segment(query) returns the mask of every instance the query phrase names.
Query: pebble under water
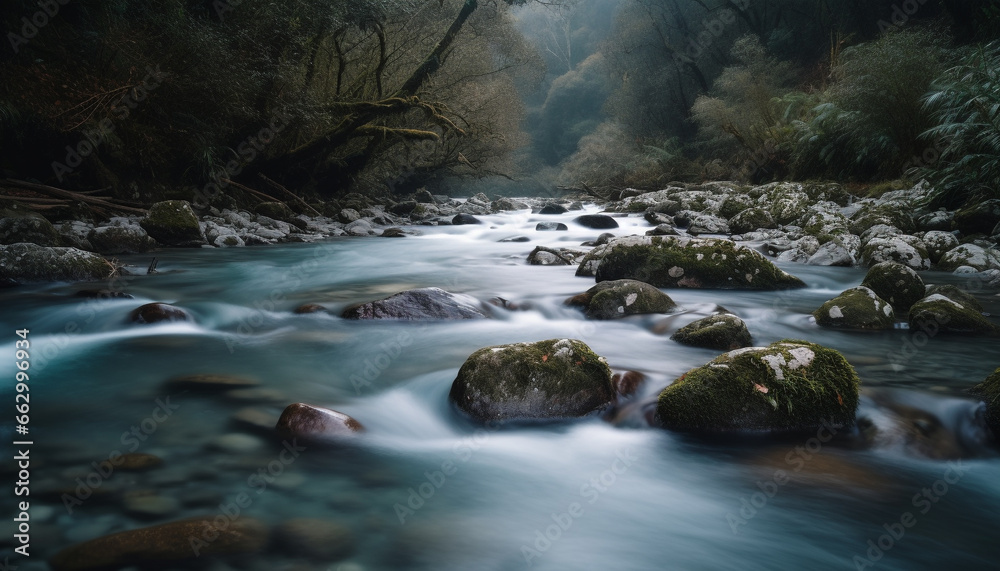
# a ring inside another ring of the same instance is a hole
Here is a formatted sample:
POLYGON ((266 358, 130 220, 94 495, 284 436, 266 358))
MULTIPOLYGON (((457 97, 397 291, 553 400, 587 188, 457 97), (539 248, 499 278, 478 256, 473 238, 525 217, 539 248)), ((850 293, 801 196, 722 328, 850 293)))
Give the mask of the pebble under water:
MULTIPOLYGON (((964 392, 1000 365, 997 339, 939 335, 920 337, 904 328, 872 334, 819 329, 809 314, 843 290, 861 283, 864 270, 781 264, 809 287, 785 292, 666 290, 683 311, 604 322, 589 321, 563 301, 593 286, 593 279, 574 277, 575 267, 528 266, 525 259, 534 246, 573 247, 602 233, 572 223, 578 212, 546 217, 524 211, 483 217, 484 226, 418 227, 422 235, 404 238, 338 238, 320 243, 233 249, 168 250, 156 252, 159 274, 121 278, 117 284, 136 299, 84 300, 73 293, 110 284, 56 284, 0 290, 0 334, 13 357, 14 329, 31 329, 31 557, 19 560, 20 570, 48 569, 42 561, 66 546, 103 535, 193 516, 220 516, 242 494, 251 499, 234 518, 256 518, 274 528, 293 518, 315 518, 338 524, 337 547, 325 554, 306 538, 276 540, 260 554, 222 561, 206 557, 170 569, 488 570, 641 569, 725 570, 806 569, 999 569, 1000 458, 985 444, 975 401, 964 392), (823 444, 809 435, 699 438, 647 426, 642 407, 678 376, 713 359, 719 352, 682 346, 668 339, 672 332, 722 305, 744 319, 758 346, 788 337, 809 340, 841 351, 857 370, 864 388, 858 423, 879 429, 875 446, 857 447, 858 439, 842 434, 823 444), (447 402, 448 391, 464 359, 483 346, 563 337, 583 340, 616 371, 639 370, 648 378, 633 401, 603 419, 485 428, 469 422, 447 402), (496 309, 493 319, 428 323, 344 320, 337 316, 347 306, 430 285, 488 300, 498 296, 522 307, 516 311, 496 309), (364 424, 367 432, 348 446, 309 447, 291 459, 265 425, 291 402, 305 402, 345 412, 364 424), (251 388, 209 395, 165 383, 173 377, 194 374, 228 374, 258 382, 251 388), (130 310, 150 301, 174 303, 193 314, 195 322, 140 326, 126 323, 130 310), (154 469, 94 477, 95 466, 115 451, 153 454, 164 461, 154 469), (63 497, 88 480, 99 483, 88 497, 67 510, 63 497), (541 220, 567 223, 568 232, 538 232, 533 228, 541 220), (296 315, 292 309, 306 303, 322 304, 331 312, 296 315), (498 242, 520 234, 531 242, 498 242)), ((972 287, 988 314, 1000 314, 1000 297, 950 274, 923 272, 924 281, 972 287)), ((15 495, 2 494, 2 556, 13 553, 15 495)), ((15 368, 10 357, 0 356, 1 397, 13 405, 15 368)), ((621 218, 617 235, 641 234, 649 227, 642 218, 621 218)), ((15 441, 12 409, 0 425, 4 442, 15 441)), ((12 462, 4 462, 0 479, 11 486, 17 475, 12 462)), ((151 255, 123 257, 142 274, 151 255)))

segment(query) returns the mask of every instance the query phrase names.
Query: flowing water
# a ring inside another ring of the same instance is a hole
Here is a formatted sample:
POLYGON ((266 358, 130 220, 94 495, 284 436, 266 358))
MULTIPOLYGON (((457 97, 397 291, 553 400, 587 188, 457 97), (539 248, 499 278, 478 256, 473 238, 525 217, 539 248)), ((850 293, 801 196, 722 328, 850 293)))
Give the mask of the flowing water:
MULTIPOLYGON (((0 290, 0 331, 11 354, 0 358, 1 398, 13 405, 15 329, 31 329, 32 562, 80 540, 187 516, 216 514, 242 492, 252 500, 240 513, 275 525, 290 518, 323 518, 351 528, 356 548, 343 560, 310 562, 304 569, 734 569, 965 569, 999 567, 1000 460, 984 443, 977 404, 963 392, 1000 365, 996 339, 896 331, 863 334, 818 329, 808 313, 864 277, 861 269, 783 265, 809 288, 785 292, 668 290, 685 312, 668 316, 636 316, 613 322, 589 322, 562 301, 593 286, 593 279, 574 277, 575 267, 533 267, 524 261, 534 245, 574 247, 600 233, 571 223, 577 213, 545 217, 522 212, 483 217, 484 226, 418 228, 422 235, 403 239, 339 238, 320 243, 237 249, 170 250, 157 252, 159 272, 96 285, 58 284, 0 290), (680 346, 668 338, 679 326, 714 312, 719 305, 743 317, 759 346, 784 338, 803 338, 840 350, 856 366, 865 390, 859 412, 863 428, 878 430, 874 445, 862 446, 858 432, 780 437, 699 438, 648 427, 642 406, 680 374, 714 358, 717 352, 680 346), (467 356, 482 346, 557 337, 581 338, 617 371, 638 370, 649 378, 634 401, 604 419, 526 426, 480 427, 465 420, 446 400, 452 381, 467 356), (251 405, 276 415, 289 402, 306 402, 346 412, 366 425, 365 435, 346 448, 308 448, 291 462, 280 462, 281 444, 232 422, 234 412, 251 405), (357 322, 336 317, 345 306, 426 285, 514 303, 520 310, 495 310, 493 319, 457 322, 357 322), (114 474, 70 513, 59 495, 114 451, 156 454, 165 464, 155 470, 114 474), (186 393, 164 383, 173 376, 199 373, 235 375, 260 381, 261 390, 235 396, 186 393), (126 322, 132 308, 149 301, 171 302, 191 312, 196 322, 138 326, 126 322), (159 517, 128 512, 121 501, 136 490, 147 490, 168 504, 159 517), (136 299, 86 300, 72 295, 87 286, 125 289, 136 299), (569 232, 535 232, 541 219, 565 221, 569 232), (296 315, 291 310, 303 303, 322 303, 331 313, 296 315), (168 396, 175 409, 168 417, 153 412, 168 396), (516 234, 530 237, 530 243, 498 242, 516 234), (233 433, 255 434, 255 440, 225 438, 233 433)), ((1000 297, 948 274, 924 273, 925 281, 971 287, 990 313, 1000 313, 1000 297)), ((296 557, 272 550, 236 568, 287 569, 296 557)), ((642 218, 628 218, 613 234, 643 233, 647 227, 642 218)), ((1 427, 7 442, 15 439, 10 410, 1 427)), ((0 504, 6 514, 15 512, 9 487, 0 504)), ((10 462, 3 462, 5 488, 16 478, 10 462)), ((143 271, 147 255, 123 258, 143 271)))

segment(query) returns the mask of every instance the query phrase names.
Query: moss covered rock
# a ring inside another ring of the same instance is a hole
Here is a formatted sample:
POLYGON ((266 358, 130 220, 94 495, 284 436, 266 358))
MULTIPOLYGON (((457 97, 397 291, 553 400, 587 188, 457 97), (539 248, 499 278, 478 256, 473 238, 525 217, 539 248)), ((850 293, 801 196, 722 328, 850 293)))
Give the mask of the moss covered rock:
POLYGON ((976 297, 970 293, 955 286, 950 284, 937 284, 928 286, 925 288, 925 296, 928 296, 937 294, 942 295, 978 312, 982 313, 984 309, 976 297))
POLYGON ((932 294, 920 300, 911 307, 909 318, 910 330, 936 331, 958 333, 998 333, 997 327, 975 309, 941 294, 932 294))
POLYGON ((821 425, 849 425, 853 423, 858 402, 860 382, 853 368, 839 352, 806 341, 786 340, 763 347, 744 348, 724 354, 706 365, 687 372, 661 392, 657 404, 657 418, 664 427, 679 430, 705 432, 762 431, 783 431, 815 428, 821 425))
POLYGON ((718 208, 718 215, 728 219, 735 217, 738 214, 754 207, 755 202, 753 198, 747 194, 732 194, 725 197, 720 204, 718 208))
POLYGON ((604 408, 614 402, 616 397, 610 369, 603 358, 599 357, 583 341, 566 339, 552 339, 544 341, 487 347, 474 352, 461 367, 448 396, 462 411, 479 421, 538 420, 579 417, 604 408))
POLYGON ((730 231, 736 234, 742 234, 760 229, 772 229, 777 228, 777 224, 771 214, 765 209, 758 207, 754 207, 743 210, 732 217, 729 222, 730 231))
POLYGON ((984 271, 992 269, 1000 269, 1000 251, 992 248, 987 249, 974 244, 962 244, 946 252, 941 258, 938 264, 938 269, 945 271, 953 271, 963 266, 971 267, 979 271, 984 271))
POLYGON ((983 381, 970 389, 970 393, 984 400, 986 409, 985 418, 987 424, 993 433, 995 440, 1000 441, 1000 368, 998 368, 983 381))
POLYGON ((883 262, 870 268, 863 281, 862 285, 870 289, 879 297, 889 302, 896 311, 905 314, 914 303, 925 297, 925 284, 918 274, 910 267, 894 262, 883 262))
POLYGON ((828 301, 813 313, 818 326, 851 329, 874 330, 893 329, 895 321, 895 316, 892 306, 873 291, 867 287, 863 286, 847 290, 834 299, 828 301))
POLYGON ((59 246, 61 242, 60 234, 50 222, 40 215, 22 206, 15 205, 10 208, 0 210, 0 244, 6 245, 20 243, 30 243, 42 246, 59 246))
POLYGON ((636 279, 660 288, 752 289, 770 290, 805 286, 802 281, 778 268, 756 251, 738 246, 731 241, 718 239, 696 239, 669 236, 665 237, 645 237, 646 243, 612 241, 596 269, 597 282, 624 279, 636 279))
POLYGON ((0 279, 20 283, 63 281, 98 281, 109 277, 113 271, 111 264, 99 255, 73 248, 57 247, 45 247, 34 244, 21 243, 8 245, 0 245, 0 279))
POLYGON ((583 307, 588 318, 603 320, 614 319, 636 314, 665 313, 673 311, 678 307, 670 297, 651 285, 638 281, 628 279, 602 282, 583 293, 566 300, 566 304, 583 307))
POLYGON ((574 219, 574 222, 585 227, 595 229, 611 229, 618 228, 619 226, 618 222, 613 218, 607 215, 599 214, 585 214, 574 219))
POLYGON ((927 249, 930 259, 933 264, 938 264, 945 253, 959 246, 959 242, 956 236, 950 232, 940 231, 930 231, 925 233, 922 238, 927 247, 927 249))
POLYGON ((194 320, 184 309, 169 304, 161 303, 150 303, 140 306, 131 312, 129 318, 131 322, 142 324, 151 324, 163 322, 188 321, 194 320))
POLYGON ((283 221, 289 223, 294 220, 301 223, 301 220, 297 218, 295 213, 289 206, 282 202, 266 202, 255 205, 254 209, 254 213, 260 215, 276 220, 283 221))
POLYGON ((850 218, 850 232, 857 235, 861 235, 871 228, 878 225, 886 225, 895 227, 904 233, 916 231, 916 225, 910 212, 900 208, 889 205, 879 204, 880 205, 864 206, 850 218))
POLYGON ((930 269, 931 265, 929 253, 923 241, 916 237, 903 234, 890 235, 886 234, 879 234, 865 241, 861 251, 862 262, 869 267, 885 262, 896 262, 904 264, 917 270, 923 270, 930 269))
POLYGON ((751 346, 752 339, 744 321, 735 315, 729 314, 717 314, 693 322, 681 328, 672 335, 671 339, 681 344, 698 347, 727 351, 751 346))
POLYGON ((550 248, 541 246, 537 246, 528 256, 527 261, 530 265, 552 266, 557 265, 574 265, 585 256, 585 252, 578 250, 566 248, 550 248))
POLYGON ((487 317, 482 310, 482 304, 474 297, 462 294, 456 294, 432 287, 404 291, 384 299, 348 307, 341 316, 350 319, 436 320, 469 319, 479 319, 487 317))
POLYGON ((126 254, 147 252, 157 246, 156 241, 149 237, 146 231, 138 225, 131 225, 127 226, 106 226, 94 228, 87 236, 88 241, 96 251, 102 254, 126 254))
POLYGON ((157 203, 151 206, 146 215, 140 222, 143 229, 154 239, 161 244, 175 246, 195 246, 204 244, 205 240, 197 217, 187 201, 175 200, 170 200, 157 203))

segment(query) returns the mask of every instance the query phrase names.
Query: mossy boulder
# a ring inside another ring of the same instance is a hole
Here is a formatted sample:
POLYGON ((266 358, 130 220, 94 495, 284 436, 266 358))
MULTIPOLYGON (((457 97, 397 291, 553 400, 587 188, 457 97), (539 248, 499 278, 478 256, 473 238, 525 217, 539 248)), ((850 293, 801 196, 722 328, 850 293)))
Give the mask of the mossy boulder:
POLYGON ((956 212, 954 218, 954 226, 965 235, 980 234, 990 234, 1000 221, 1000 199, 991 199, 972 204, 956 212))
POLYGON ((777 224, 771 214, 765 209, 758 207, 754 207, 743 210, 732 217, 729 221, 729 225, 731 232, 738 234, 742 234, 760 229, 772 229, 777 228, 777 224))
POLYGON ((985 418, 986 422, 993 434, 996 441, 1000 442, 1000 368, 998 368, 983 381, 970 389, 970 393, 982 399, 985 403, 985 418))
POLYGON ((992 323, 979 311, 941 294, 932 294, 920 300, 911 307, 909 318, 910 330, 935 331, 957 333, 983 333, 990 334, 999 332, 997 327, 992 323))
POLYGON ((178 566, 182 562, 194 562, 198 557, 206 556, 210 559, 218 556, 252 553, 264 549, 268 542, 268 527, 263 523, 246 515, 234 520, 227 520, 222 525, 213 517, 199 517, 115 533, 65 548, 50 559, 49 564, 54 571, 82 571, 116 569, 127 567, 158 568, 166 564, 178 566), (192 546, 200 547, 197 551, 192 546))
POLYGON ((916 231, 916 225, 911 214, 903 209, 889 205, 878 205, 864 206, 851 217, 849 223, 850 232, 857 235, 861 235, 874 226, 881 225, 894 226, 904 233, 916 231))
POLYGON ((727 351, 751 346, 752 339, 744 321, 735 315, 723 313, 710 316, 693 322, 681 328, 672 335, 671 339, 682 344, 697 347, 727 351))
POLYGON ((884 330, 894 328, 895 315, 891 304, 877 295, 873 290, 867 287, 861 286, 845 291, 835 298, 826 302, 813 313, 818 325, 825 327, 866 330, 884 330))
POLYGON ((30 243, 42 246, 58 246, 62 243, 60 234, 50 222, 40 215, 22 206, 15 205, 11 208, 0 210, 0 244, 6 245, 20 243, 30 243))
POLYGON ((718 215, 729 219, 735 217, 736 215, 753 207, 754 205, 754 199, 746 194, 732 194, 725 197, 720 204, 718 210, 718 215))
POLYGON ((966 307, 982 313, 984 309, 976 297, 970 293, 956 286, 949 284, 936 284, 925 287, 925 296, 937 294, 942 295, 959 303, 966 307))
POLYGON ((459 213, 452 218, 452 225, 475 225, 482 224, 482 221, 470 214, 463 213, 459 213))
POLYGON ((598 356, 583 341, 567 339, 552 339, 544 341, 495 346, 477 350, 463 364, 452 386, 449 397, 463 412, 480 421, 540 420, 580 417, 602 409, 615 402, 616 396, 611 371, 604 359, 598 356))
POLYGON ((559 215, 568 212, 567 208, 559 204, 554 203, 550 203, 542 207, 538 214, 547 215, 559 215))
POLYGON ((926 245, 918 237, 902 234, 889 235, 885 234, 880 234, 866 240, 861 250, 862 263, 870 267, 885 262, 896 262, 904 264, 917 270, 923 270, 930 269, 931 265, 930 257, 926 245))
POLYGON ((88 233, 87 238, 94 250, 102 254, 127 254, 148 252, 159 244, 151 238, 143 228, 137 225, 127 226, 105 226, 95 228, 88 233))
POLYGON ((666 236, 662 237, 645 237, 646 242, 610 242, 606 253, 595 270, 597 282, 625 279, 636 279, 660 288, 747 289, 770 290, 805 286, 802 281, 780 269, 756 251, 738 246, 734 242, 720 239, 696 239, 666 236))
POLYGON ((974 244, 962 244, 950 250, 943 255, 938 263, 938 269, 945 271, 953 271, 963 266, 971 267, 979 271, 984 271, 992 269, 1000 269, 1000 251, 992 248, 987 249, 974 244))
POLYGON ((206 243, 197 217, 187 201, 177 200, 170 200, 157 203, 151 206, 146 215, 140 222, 141 227, 154 239, 161 244, 173 246, 196 246, 206 243))
POLYGON ((475 298, 468 295, 451 293, 438 288, 431 287, 404 291, 384 299, 352 306, 344 310, 342 317, 349 319, 437 320, 472 319, 481 319, 486 317, 482 310, 482 304, 475 298))
POLYGON ((922 239, 926 245, 929 257, 933 264, 938 264, 945 253, 959 246, 959 241, 953 233, 949 232, 935 230, 927 232, 923 235, 922 239))
POLYGON ((618 222, 613 218, 607 215, 599 214, 584 214, 574 219, 574 222, 582 226, 593 229, 611 229, 618 228, 619 226, 618 222))
POLYGON ((889 302, 896 311, 905 314, 914 303, 925 297, 925 284, 916 271, 909 267, 895 262, 884 262, 871 267, 863 280, 862 285, 873 291, 878 297, 889 302))
POLYGON ((844 426, 853 424, 858 403, 860 382, 855 371, 839 352, 813 343, 795 340, 783 340, 764 347, 745 348, 725 353, 706 365, 687 372, 660 393, 657 404, 657 419, 665 428, 697 432, 784 431, 815 429, 822 425, 844 426))
POLYGON ((74 248, 58 247, 47 247, 26 243, 0 245, 0 281, 6 280, 19 283, 66 281, 97 281, 108 278, 114 272, 111 264, 99 255, 74 248))
POLYGON ((304 222, 297 217, 294 211, 286 204, 282 202, 265 202, 256 205, 254 208, 254 213, 272 219, 282 221, 297 226, 304 222))
POLYGON ((675 310, 677 306, 670 297, 651 285, 639 281, 624 279, 599 283, 585 292, 567 300, 566 304, 583 307, 588 318, 602 320, 615 319, 636 314, 667 313, 675 310))

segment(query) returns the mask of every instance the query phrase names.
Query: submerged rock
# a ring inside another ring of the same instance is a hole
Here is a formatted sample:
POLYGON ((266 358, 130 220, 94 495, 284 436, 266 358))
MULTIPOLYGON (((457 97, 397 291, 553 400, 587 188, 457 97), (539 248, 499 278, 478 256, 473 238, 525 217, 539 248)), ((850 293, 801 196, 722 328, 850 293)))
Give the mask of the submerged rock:
POLYGON ((582 215, 574 219, 574 222, 588 228, 597 229, 610 229, 619 228, 618 222, 610 216, 598 214, 589 214, 587 215, 582 215))
POLYGON ((302 403, 293 403, 284 409, 275 427, 278 433, 285 437, 297 437, 306 439, 317 440, 335 439, 354 435, 365 430, 359 421, 343 413, 325 408, 302 403))
POLYGON ((639 240, 613 241, 606 246, 606 252, 595 269, 597 282, 622 279, 636 279, 661 288, 750 289, 767 290, 800 287, 805 285, 802 281, 778 268, 761 254, 751 249, 739 247, 731 241, 719 239, 695 239, 679 237, 646 237, 639 240))
POLYGON ((970 393, 982 399, 985 403, 985 420, 987 425, 993 433, 995 442, 1000 443, 1000 368, 998 368, 983 381, 970 389, 970 393))
POLYGON ((836 426, 853 424, 858 403, 860 382, 853 368, 839 352, 806 341, 786 340, 763 347, 744 348, 724 354, 706 365, 687 372, 661 392, 657 404, 657 419, 664 427, 677 430, 704 432, 766 431, 783 431, 815 428, 825 424, 836 426))
POLYGON ((604 359, 596 355, 583 341, 566 339, 552 339, 531 343, 520 343, 482 348, 473 353, 462 366, 448 396, 463 411, 478 421, 535 420, 580 417, 606 407, 615 401, 615 391, 610 370, 604 359))
POLYGON ((933 294, 922 299, 913 305, 910 311, 909 320, 911 330, 936 331, 958 333, 998 333, 997 327, 976 310, 941 294, 933 294))
POLYGON ((194 560, 202 555, 210 557, 258 552, 268 544, 268 530, 264 523, 245 515, 235 520, 226 519, 225 524, 221 524, 213 517, 198 517, 145 528, 129 530, 98 538, 63 549, 50 559, 49 563, 54 571, 83 571, 113 569, 132 566, 146 567, 194 560), (192 549, 197 544, 198 550, 192 549))
POLYGON ((750 346, 752 339, 744 321, 736 315, 724 313, 710 316, 693 322, 679 329, 671 336, 672 340, 685 345, 704 348, 728 351, 750 346))
POLYGON ((170 322, 181 321, 193 321, 192 317, 183 309, 169 304, 161 303, 150 303, 141 306, 130 312, 129 321, 140 324, 152 324, 166 321, 170 322))
POLYGON ((535 231, 567 231, 568 227, 564 223, 550 222, 540 222, 536 224, 535 231))
POLYGON ((166 385, 173 390, 178 390, 200 392, 222 392, 237 389, 242 389, 258 387, 261 382, 254 380, 230 375, 212 374, 193 374, 174 377, 167 381, 166 385))
POLYGON ((451 293, 435 287, 404 291, 384 299, 353 306, 344 310, 342 317, 349 319, 378 319, 423 320, 477 319, 485 318, 481 303, 473 297, 468 295, 451 293))
POLYGON ((0 281, 8 280, 17 283, 64 281, 97 281, 110 277, 114 270, 113 266, 101 256, 74 248, 58 247, 46 247, 25 243, 18 243, 9 245, 0 245, 0 281))
POLYGON ((558 204, 553 203, 543 206, 538 214, 547 215, 557 215, 566 213, 569 210, 563 206, 558 204))
POLYGON ((567 265, 573 265, 581 258, 585 256, 585 252, 564 248, 550 248, 538 246, 529 255, 527 260, 530 265, 552 266, 567 265))
POLYGON ((317 304, 308 303, 299 306, 294 309, 293 313, 301 315, 303 314, 320 313, 327 311, 327 308, 321 305, 317 304))
POLYGON ((350 555, 356 549, 356 539, 350 528, 344 525, 324 519, 312 518, 295 518, 281 523, 275 530, 275 543, 280 546, 282 551, 290 555, 327 563, 338 561, 350 555))
POLYGON ((566 300, 567 305, 582 306, 588 318, 603 320, 616 319, 635 314, 666 313, 676 310, 677 306, 670 297, 651 285, 639 281, 627 279, 601 282, 583 293, 566 300))
POLYGON ((206 243, 197 217, 187 201, 175 200, 168 200, 152 205, 145 216, 140 222, 140 226, 154 239, 161 244, 175 246, 196 246, 206 243))
POLYGON ((895 262, 883 262, 870 268, 861 284, 873 291, 876 295, 892 304, 894 309, 904 314, 908 311, 912 305, 924 297, 926 288, 922 279, 912 268, 895 262))
POLYGON ((825 327, 870 330, 880 330, 893 329, 895 322, 895 316, 892 306, 868 287, 860 286, 845 291, 835 298, 826 302, 813 313, 818 325, 825 327))
POLYGON ((646 382, 646 375, 640 372, 634 371, 624 371, 626 372, 613 374, 612 382, 618 394, 625 397, 631 396, 637 392, 641 385, 646 382))

